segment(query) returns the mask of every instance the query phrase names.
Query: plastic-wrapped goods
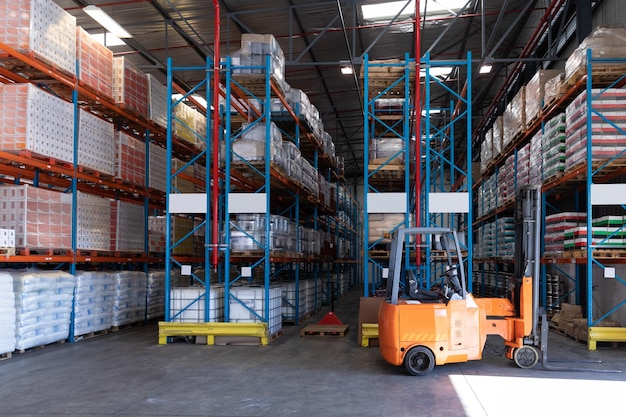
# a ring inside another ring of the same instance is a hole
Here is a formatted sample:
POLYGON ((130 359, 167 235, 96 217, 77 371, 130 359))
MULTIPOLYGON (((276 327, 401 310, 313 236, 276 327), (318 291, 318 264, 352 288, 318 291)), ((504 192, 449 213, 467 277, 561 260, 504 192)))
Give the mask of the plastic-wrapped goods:
POLYGON ((0 138, 0 150, 10 152, 28 151, 72 164, 74 160, 74 116, 72 104, 50 94, 30 83, 25 84, 0 84, 0 123, 3 128, 0 138), (41 126, 47 127, 43 130, 41 126))
POLYGON ((147 273, 139 271, 121 271, 114 273, 115 283, 115 289, 113 301, 113 311, 112 326, 117 327, 145 320, 146 308, 146 299, 147 273))
POLYGON ((211 182, 210 177, 207 181, 207 170, 205 166, 198 163, 193 163, 193 176, 196 181, 194 184, 194 193, 206 193, 206 184, 211 182))
POLYGON ((233 74, 265 74, 266 55, 270 55, 270 71, 272 76, 278 81, 284 81, 285 77, 285 60, 283 52, 280 46, 276 40, 272 35, 252 34, 243 34, 241 40, 241 49, 230 56, 234 67, 233 74))
POLYGON ((74 299, 74 336, 79 336, 108 329, 112 327, 113 314, 113 307, 115 291, 115 278, 114 273, 108 272, 104 272, 78 271, 76 275, 76 287, 74 299))
POLYGON ((0 187, 0 227, 15 230, 15 246, 22 248, 47 249, 70 249, 72 236, 72 195, 27 185, 7 186, 0 187))
POLYGON ((512 154, 507 157, 503 166, 501 170, 504 170, 506 174, 505 177, 505 182, 507 190, 507 200, 513 199, 515 196, 515 175, 516 171, 515 162, 515 156, 516 155, 512 154))
POLYGON ((541 109, 550 103, 556 96, 550 88, 553 84, 548 84, 548 94, 546 94, 546 84, 551 80, 562 75, 564 71, 558 70, 538 70, 527 84, 525 90, 525 109, 526 121, 528 126, 539 116, 541 109))
MULTIPOLYGON (((171 224, 170 228, 172 241, 171 244, 178 243, 172 251, 173 254, 182 255, 190 255, 194 253, 193 239, 190 238, 180 241, 193 230, 194 224, 194 220, 184 217, 170 216, 171 224)), ((157 253, 164 253, 166 249, 165 235, 166 229, 165 216, 149 216, 148 221, 148 229, 149 251, 157 253)))
POLYGON ((507 106, 503 114, 503 148, 507 148, 512 141, 516 138, 518 134, 525 131, 526 127, 525 102, 525 86, 522 86, 518 92, 507 106))
POLYGON ((282 304, 281 299, 282 291, 280 286, 273 286, 269 288, 269 316, 266 316, 265 305, 265 287, 243 287, 231 287, 231 293, 232 297, 229 298, 230 316, 230 322, 260 322, 264 321, 268 323, 269 335, 277 334, 282 328, 282 304))
POLYGON ((563 212, 561 213, 547 215, 545 219, 545 233, 544 240, 545 248, 544 250, 546 254, 557 255, 561 253, 565 250, 565 231, 574 228, 586 225, 586 213, 568 212, 563 212))
POLYGON ((187 165, 188 163, 180 160, 176 158, 173 158, 171 171, 173 176, 171 183, 175 190, 180 193, 193 193, 195 190, 195 185, 192 180, 194 177, 194 166, 191 164, 187 165))
POLYGON ((173 134, 180 139, 192 144, 201 149, 206 149, 206 116, 201 113, 197 110, 183 102, 176 102, 173 108, 173 134))
POLYGON ((591 132, 588 132, 587 123, 587 91, 583 92, 566 107, 566 156, 565 167, 566 171, 589 158, 593 161, 607 160, 621 155, 626 145, 626 136, 622 133, 626 128, 626 89, 593 89, 590 93, 594 96, 593 103, 594 110, 600 113, 591 115, 591 132), (591 141, 591 155, 587 156, 587 145, 588 135, 591 141))
POLYGON ((539 130, 531 139, 530 143, 529 152, 529 184, 537 186, 542 184, 542 179, 543 175, 542 168, 543 164, 542 145, 542 134, 539 130))
POLYGON ((81 26, 76 26, 77 56, 77 63, 79 67, 79 79, 81 86, 85 86, 99 95, 105 97, 111 101, 113 97, 113 52, 95 39, 85 30, 81 26))
POLYGON ((16 349, 23 350, 64 340, 69 337, 70 322, 76 279, 73 275, 60 271, 11 271, 10 273, 13 277, 16 313, 16 349))
POLYGON ((405 160, 404 153, 405 143, 403 139, 395 138, 376 138, 370 140, 370 154, 369 163, 377 165, 383 164, 394 165, 403 165, 405 160))
MULTIPOLYGON (((256 123, 244 123, 242 126, 242 132, 241 139, 246 140, 250 140, 262 142, 265 142, 267 134, 265 122, 258 122, 256 123)), ((282 146, 282 135, 280 129, 272 122, 270 122, 269 132, 271 141, 282 146)))
POLYGON ((115 131, 115 173, 116 177, 137 185, 145 185, 146 181, 146 147, 145 143, 121 131, 115 131))
POLYGON ((594 30, 574 51, 567 60, 565 66, 565 82, 572 85, 578 78, 586 72, 587 56, 586 58, 587 50, 591 48, 592 58, 623 58, 626 54, 626 29, 622 28, 607 28, 599 27, 594 30))
POLYGON ((542 136, 543 174, 544 181, 554 178, 565 170, 565 166, 566 154, 565 149, 566 133, 566 118, 565 113, 561 113, 549 120, 544 126, 544 131, 542 136))
POLYGON ((301 153, 296 144, 288 140, 283 140, 282 143, 283 150, 285 151, 286 157, 290 160, 297 160, 301 157, 301 153))
POLYGON ((517 154, 516 171, 516 184, 518 189, 523 186, 529 184, 530 162, 530 143, 529 143, 519 149, 517 154))
POLYGON ((493 153, 495 157, 499 156, 504 151, 503 132, 503 116, 499 116, 495 121, 492 127, 492 133, 493 153))
POLYGON ((149 105, 148 109, 149 113, 149 119, 161 127, 167 127, 167 103, 168 99, 167 94, 167 87, 162 84, 151 74, 147 74, 149 91, 149 105))
POLYGON ((493 130, 491 129, 487 131, 481 144, 480 159, 481 174, 487 171, 488 167, 492 165, 493 161, 493 130))
MULTIPOLYGON (((238 139, 232 143, 233 158, 233 162, 243 162, 247 161, 251 162, 256 161, 265 161, 265 155, 266 145, 264 141, 238 139)), ((286 158, 282 146, 273 141, 270 144, 270 161, 284 168, 286 165, 286 158)))
MULTIPOLYGON (((165 309, 165 270, 149 270, 147 277, 147 309, 146 318, 150 320, 164 317, 165 309)), ((171 268, 170 285, 173 288, 181 285, 182 281, 182 276, 179 268, 171 268)))
POLYGON ((125 57, 113 57, 113 85, 115 102, 123 106, 127 109, 135 112, 139 115, 147 118, 149 113, 148 110, 149 95, 148 90, 148 79, 146 75, 135 66, 125 57))
POLYGON ((0 355, 14 351, 16 346, 16 317, 15 298, 13 286, 13 278, 8 272, 0 271, 0 355))
POLYGON ((151 142, 149 146, 149 187, 165 192, 167 181, 166 174, 166 167, 167 151, 161 147, 151 142))
POLYGON ((43 60, 68 73, 76 74, 76 18, 64 10, 52 0, 25 0, 20 2, 6 1, 0 2, 0 42, 20 52, 30 55, 30 51, 38 58, 43 60))
POLYGON ((114 129, 113 124, 98 117, 87 111, 80 109, 79 114, 78 164, 110 175, 115 175, 115 152, 114 129))
POLYGON ((502 217, 497 219, 495 223, 497 243, 496 250, 497 251, 496 256, 501 258, 512 259, 515 253, 515 223, 513 217, 502 217))
POLYGON ((372 244, 375 243, 391 243, 390 235, 398 225, 404 225, 405 218, 405 214, 398 214, 370 213, 369 216, 368 229, 369 227, 368 243, 372 244))
POLYGON ((77 197, 77 248, 85 250, 98 250, 109 251, 111 243, 111 208, 109 199, 104 198, 79 191, 77 197))
POLYGON ((117 200, 111 202, 111 245, 110 249, 113 251, 132 252, 144 252, 145 228, 144 206, 117 200))

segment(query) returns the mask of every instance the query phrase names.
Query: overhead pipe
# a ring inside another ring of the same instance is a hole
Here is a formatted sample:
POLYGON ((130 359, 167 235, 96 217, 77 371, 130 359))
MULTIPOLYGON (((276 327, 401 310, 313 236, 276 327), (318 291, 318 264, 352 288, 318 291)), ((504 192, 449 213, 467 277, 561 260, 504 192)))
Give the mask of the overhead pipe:
POLYGON ((220 129, 219 114, 219 102, 220 80, 219 72, 220 68, 220 13, 219 0, 213 0, 214 10, 214 40, 213 75, 212 114, 213 120, 211 176, 212 182, 211 186, 212 192, 211 198, 212 252, 211 263, 213 267, 217 266, 219 258, 219 232, 218 228, 219 206, 219 133, 220 129))

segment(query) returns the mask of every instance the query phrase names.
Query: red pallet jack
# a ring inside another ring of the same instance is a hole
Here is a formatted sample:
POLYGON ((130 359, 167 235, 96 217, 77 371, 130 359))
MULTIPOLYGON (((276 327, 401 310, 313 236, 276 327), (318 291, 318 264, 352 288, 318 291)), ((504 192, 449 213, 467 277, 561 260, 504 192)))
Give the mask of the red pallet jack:
POLYGON ((330 291, 330 311, 316 324, 307 325, 307 326, 300 330, 300 336, 345 336, 349 328, 349 325, 343 323, 334 312, 334 283, 331 282, 332 291, 330 291))

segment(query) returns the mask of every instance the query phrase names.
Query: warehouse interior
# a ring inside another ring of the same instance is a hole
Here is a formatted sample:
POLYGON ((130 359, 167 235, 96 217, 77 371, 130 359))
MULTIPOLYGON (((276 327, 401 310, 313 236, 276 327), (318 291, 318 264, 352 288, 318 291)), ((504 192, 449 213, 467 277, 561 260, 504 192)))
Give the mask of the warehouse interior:
POLYGON ((626 301, 626 118, 626 5, 617 0, 267 0, 115 0, 99 3, 80 0, 29 0, 18 4, 0 0, 0 368, 4 394, 0 415, 367 415, 372 414, 477 416, 526 415, 532 407, 546 413, 615 412, 625 385, 626 301), (433 321, 401 318, 421 308, 433 315, 433 321), (409 228, 421 228, 422 237, 403 238, 409 228), (513 407, 523 389, 526 404, 513 407))

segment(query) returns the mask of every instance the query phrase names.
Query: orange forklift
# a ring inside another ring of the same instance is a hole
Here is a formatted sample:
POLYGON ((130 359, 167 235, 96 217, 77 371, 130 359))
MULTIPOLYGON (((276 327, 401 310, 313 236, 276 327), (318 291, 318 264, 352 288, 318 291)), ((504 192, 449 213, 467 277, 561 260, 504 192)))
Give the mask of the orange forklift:
POLYGON ((530 368, 536 365, 541 351, 546 361, 545 344, 547 337, 546 315, 539 326, 539 307, 540 193, 537 189, 525 189, 518 196, 516 210, 516 241, 515 272, 509 298, 479 298, 468 292, 463 254, 456 231, 452 228, 428 227, 399 229, 391 244, 391 248, 385 299, 381 305, 378 318, 380 351, 387 362, 397 366, 403 365, 411 375, 427 375, 435 366, 481 359, 488 335, 500 335, 506 347, 505 355, 519 367, 530 368), (425 254, 438 237, 443 250, 425 260, 425 254), (422 274, 436 275, 434 280, 423 279, 422 274), (424 282, 433 282, 430 288, 426 288, 424 282))

